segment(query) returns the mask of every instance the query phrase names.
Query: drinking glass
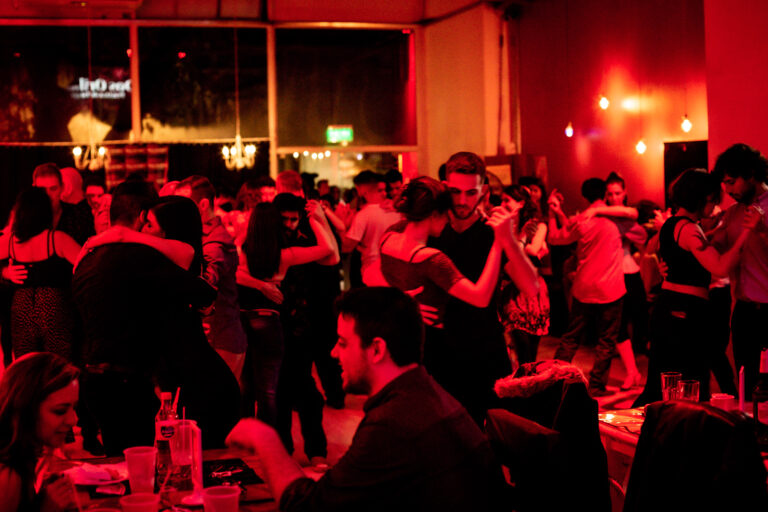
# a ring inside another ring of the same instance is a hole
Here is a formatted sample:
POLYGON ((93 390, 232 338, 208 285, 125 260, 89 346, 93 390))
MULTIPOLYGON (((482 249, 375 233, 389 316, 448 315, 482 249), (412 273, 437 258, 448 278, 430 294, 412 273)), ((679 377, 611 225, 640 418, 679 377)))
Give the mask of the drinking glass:
POLYGON ((154 490, 155 478, 155 472, 157 449, 153 447, 132 447, 124 450, 125 458, 127 466, 131 491, 133 493, 141 492, 152 493, 154 490))
POLYGON ((680 380, 678 390, 678 398, 683 400, 687 400, 697 402, 699 401, 699 389, 700 385, 699 381, 695 380, 680 380))
POLYGON ((679 397, 678 392, 680 380, 682 379, 682 374, 679 372, 661 372, 661 379, 662 397, 664 401, 676 399, 679 397))
POLYGON ((203 490, 204 512, 237 512, 239 503, 241 489, 237 486, 215 486, 203 490))

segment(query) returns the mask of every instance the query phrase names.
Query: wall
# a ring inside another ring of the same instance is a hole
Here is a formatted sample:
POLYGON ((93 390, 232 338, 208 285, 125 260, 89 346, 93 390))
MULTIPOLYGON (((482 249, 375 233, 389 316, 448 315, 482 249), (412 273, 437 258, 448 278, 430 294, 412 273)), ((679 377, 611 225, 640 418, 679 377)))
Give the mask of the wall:
MULTIPOLYGON (((499 36, 502 26, 497 12, 485 5, 480 5, 430 25, 423 29, 424 62, 417 79, 420 85, 419 140, 422 150, 419 155, 419 174, 437 176, 438 167, 457 151, 470 151, 483 155, 496 154, 498 142, 499 76, 499 36)), ((502 135, 509 138, 509 129, 502 135)))
POLYGON ((766 49, 766 26, 765 21, 768 16, 768 4, 763 0, 741 0, 737 2, 727 2, 723 0, 704 0, 704 7, 706 34, 706 59, 708 106, 710 132, 709 156, 711 169, 718 154, 734 143, 743 142, 751 145, 768 154, 768 131, 765 127, 768 116, 768 99, 766 92, 768 81, 768 53, 766 49))
POLYGON ((663 202, 663 142, 708 139, 703 12, 702 0, 683 0, 672 2, 661 0, 632 1, 628 0, 539 0, 526 6, 519 21, 520 89, 522 152, 547 156, 550 188, 556 187, 566 193, 568 209, 584 208, 579 192, 581 181, 592 176, 604 177, 611 171, 618 171, 625 177, 631 201, 646 198, 663 202), (679 126, 686 111, 694 126, 690 133, 684 133, 679 126), (596 106, 600 94, 605 94, 612 103, 607 111, 596 106), (642 137, 648 149, 642 156, 635 151, 635 144, 642 137), (570 120, 576 133, 569 140, 563 132, 570 120))

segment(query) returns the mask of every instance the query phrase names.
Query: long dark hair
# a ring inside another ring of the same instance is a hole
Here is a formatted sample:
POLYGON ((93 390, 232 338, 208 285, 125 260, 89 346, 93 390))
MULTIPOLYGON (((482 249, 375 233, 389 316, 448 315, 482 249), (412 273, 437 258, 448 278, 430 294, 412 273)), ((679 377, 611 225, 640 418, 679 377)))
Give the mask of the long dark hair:
POLYGON ((189 271, 199 275, 202 268, 202 236, 203 232, 201 216, 197 206, 194 201, 186 197, 178 196, 165 196, 160 198, 150 210, 154 213, 158 223, 165 233, 165 238, 184 242, 194 247, 195 255, 189 271))
POLYGON ((79 377, 79 370, 62 357, 48 352, 29 353, 18 359, 7 368, 0 382, 0 462, 18 473, 22 481, 23 502, 31 504, 34 494, 35 467, 36 461, 43 447, 37 436, 40 405, 50 394, 67 386, 79 377))
POLYGON ((539 219, 540 210, 537 205, 532 199, 528 190, 524 185, 510 185, 504 189, 504 192, 517 202, 523 203, 518 213, 517 226, 517 232, 519 233, 530 219, 539 219))
POLYGON ((247 230, 246 239, 243 246, 246 256, 249 273, 254 277, 260 279, 270 278, 278 272, 280 263, 280 252, 285 244, 282 222, 282 218, 276 206, 271 203, 259 203, 252 208, 247 230))
POLYGON ((22 191, 18 196, 14 208, 14 215, 12 227, 13 234, 19 242, 24 242, 52 227, 53 215, 49 197, 42 188, 32 187, 22 191))

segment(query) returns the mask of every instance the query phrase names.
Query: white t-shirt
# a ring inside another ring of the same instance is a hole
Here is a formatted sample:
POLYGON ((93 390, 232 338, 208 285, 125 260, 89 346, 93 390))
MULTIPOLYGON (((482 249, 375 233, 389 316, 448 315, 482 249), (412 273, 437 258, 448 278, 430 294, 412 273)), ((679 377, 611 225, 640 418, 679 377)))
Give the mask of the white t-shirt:
POLYGON ((392 225, 403 219, 399 212, 385 210, 380 204, 367 204, 356 214, 346 235, 348 239, 358 242, 357 248, 361 253, 361 269, 363 276, 363 281, 366 282, 366 271, 378 262, 379 256, 379 245, 382 234, 392 225))

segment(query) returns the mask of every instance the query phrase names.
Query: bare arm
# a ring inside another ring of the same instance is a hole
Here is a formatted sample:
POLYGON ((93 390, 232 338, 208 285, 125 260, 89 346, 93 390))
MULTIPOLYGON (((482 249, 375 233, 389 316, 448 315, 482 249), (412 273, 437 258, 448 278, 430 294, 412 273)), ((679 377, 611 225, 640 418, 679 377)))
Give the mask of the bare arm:
MULTIPOLYGON (((525 265, 531 265, 524 253, 520 244, 515 241, 512 232, 512 221, 514 213, 504 208, 499 208, 494 210, 487 224, 493 228, 495 239, 487 258, 485 266, 477 282, 473 284, 468 278, 463 278, 454 284, 448 291, 453 296, 476 307, 487 307, 498 283, 498 276, 501 264, 501 255, 504 246, 508 244, 511 252, 510 262, 514 261, 513 278, 517 283, 518 279, 526 289, 525 265)), ((535 270, 533 277, 535 284, 535 270)))
POLYGON ((281 250, 281 270, 287 270, 290 266, 299 265, 315 261, 320 261, 326 258, 335 256, 338 263, 338 248, 332 236, 323 224, 315 215, 311 215, 309 221, 317 240, 317 245, 309 247, 292 247, 281 250))
POLYGON ((748 229, 743 230, 731 248, 721 255, 707 240, 703 232, 699 226, 691 223, 686 223, 681 229, 679 236, 679 243, 680 247, 691 252, 700 264, 707 270, 717 276, 727 276, 730 271, 738 261, 739 253, 751 231, 748 229))
POLYGON ((632 243, 641 248, 644 246, 647 241, 647 231, 643 227, 634 222, 630 229, 626 231, 623 235, 628 241, 632 243))
POLYGON ((230 446, 241 448, 254 453, 258 456, 264 470, 264 476, 276 503, 280 503, 284 490, 293 482, 306 476, 299 465, 286 451, 276 431, 271 427, 260 421, 251 418, 241 420, 230 433, 225 442, 230 446))
POLYGON ((576 224, 570 224, 567 218, 560 222, 563 227, 558 227, 558 218, 562 216, 564 219, 564 215, 561 210, 554 211, 550 205, 550 210, 548 232, 548 243, 552 245, 568 245, 576 241, 578 237, 575 230, 576 224))
POLYGON ((11 235, 9 230, 6 230, 0 237, 0 261, 10 257, 9 250, 9 244, 11 235))
POLYGON ((530 241, 525 246, 525 252, 531 256, 538 257, 545 247, 548 228, 547 224, 542 222, 538 223, 536 231, 530 241))
POLYGON ((2 511, 17 511, 21 502, 22 490, 22 484, 20 476, 16 472, 4 465, 0 464, 0 494, 3 498, 2 511))
POLYGON ((343 221, 334 213, 332 209, 327 207, 323 206, 323 210, 328 221, 341 236, 343 236, 346 230, 346 227, 343 221))
POLYGON ((465 277, 461 279, 457 282, 448 290, 449 294, 476 307, 483 308, 488 305, 498 282, 498 276, 500 268, 501 252, 501 248, 499 242, 494 242, 488 255, 486 264, 480 277, 475 284, 465 277))
POLYGON ((576 223, 571 223, 562 210, 561 206, 562 200, 562 195, 554 189, 550 195, 548 202, 549 210, 548 233, 548 243, 552 245, 568 245, 576 241, 577 237, 575 231, 576 223))
MULTIPOLYGON (((319 260, 318 263, 322 265, 337 265, 340 261, 340 252, 336 238, 326 216, 325 215, 321 203, 313 201, 309 203, 316 203, 318 220, 323 229, 323 235, 330 246, 332 250, 331 254, 319 260)), ((308 210, 316 207, 312 204, 308 204, 308 210)), ((317 231, 314 235, 318 236, 317 231)))
POLYGON ((589 217, 595 215, 616 217, 634 220, 637 220, 638 216, 638 210, 632 207, 620 205, 614 206, 607 206, 596 206, 588 208, 584 213, 589 217))
MULTIPOLYGON (((526 250, 513 236, 510 223, 509 229, 502 229, 497 232, 497 237, 508 260, 504 268, 505 271, 520 292, 530 296, 538 294, 538 287, 537 271, 526 254, 526 250)), ((541 234, 542 239, 546 234, 546 227, 541 234)), ((536 237, 541 230, 537 230, 536 237)))
POLYGON ((238 285, 256 289, 264 295, 268 299, 277 304, 282 304, 284 297, 278 286, 274 283, 255 278, 248 273, 247 268, 238 267, 236 274, 236 280, 238 285))
POLYGON ((148 246, 158 251, 178 266, 188 270, 194 257, 194 250, 190 245, 180 241, 161 238, 120 226, 114 226, 100 234, 90 238, 83 247, 83 252, 102 245, 117 243, 134 243, 148 246))
POLYGON ((65 259, 74 265, 78 259, 82 247, 69 235, 61 231, 54 231, 54 243, 56 254, 65 259))

